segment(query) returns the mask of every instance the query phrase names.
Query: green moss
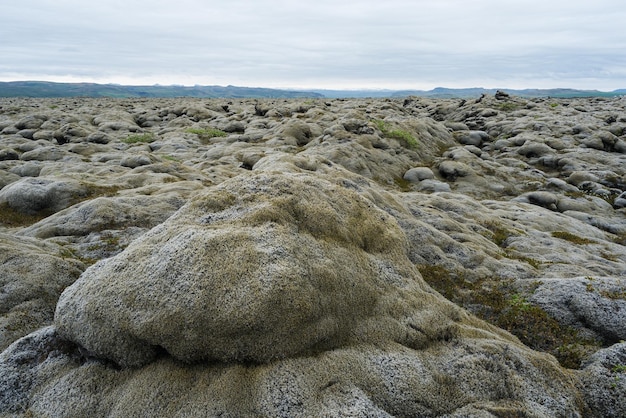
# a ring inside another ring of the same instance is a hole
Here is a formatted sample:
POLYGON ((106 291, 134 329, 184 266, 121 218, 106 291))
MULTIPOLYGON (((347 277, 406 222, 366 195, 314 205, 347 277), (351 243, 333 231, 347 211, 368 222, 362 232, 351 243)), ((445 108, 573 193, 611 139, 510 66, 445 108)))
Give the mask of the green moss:
POLYGON ((620 365, 615 365, 612 369, 613 372, 616 373, 626 373, 626 365, 618 364, 620 365))
POLYGON ((163 155, 160 157, 164 160, 174 162, 181 162, 181 160, 173 156, 169 155, 163 155))
POLYGON ((500 110, 505 112, 509 112, 514 111, 520 109, 520 104, 511 102, 506 102, 501 104, 497 107, 499 111, 500 110))
POLYGON ((403 130, 395 129, 391 129, 391 125, 383 120, 374 120, 374 123, 378 129, 382 132, 385 137, 395 139, 399 141, 402 146, 408 149, 415 150, 419 148, 419 144, 417 140, 410 132, 403 130))
POLYGON ((417 265, 427 283, 448 299, 469 310, 482 319, 508 331, 517 336, 523 343, 536 350, 547 352, 555 356, 563 367, 579 368, 581 361, 600 347, 599 341, 581 337, 574 328, 562 325, 547 314, 544 310, 528 301, 525 297, 517 292, 510 282, 504 282, 496 278, 484 278, 474 282, 466 280, 462 272, 449 270, 441 266, 431 265, 417 265))
POLYGON ((410 191, 411 189, 411 182, 401 177, 399 177, 394 179, 395 184, 403 191, 410 191))
POLYGON ((565 231, 555 231, 550 234, 554 237, 565 240, 579 245, 590 244, 596 243, 594 241, 584 238, 578 236, 565 231))
POLYGON ((495 221, 487 221, 481 225, 486 228, 491 232, 491 236, 486 236, 489 238, 500 247, 504 247, 505 241, 511 236, 516 235, 514 232, 507 229, 499 222, 495 221))
POLYGON ((142 134, 133 134, 128 136, 124 139, 121 141, 128 144, 149 143, 154 142, 156 138, 155 139, 154 134, 150 133, 146 133, 142 134))

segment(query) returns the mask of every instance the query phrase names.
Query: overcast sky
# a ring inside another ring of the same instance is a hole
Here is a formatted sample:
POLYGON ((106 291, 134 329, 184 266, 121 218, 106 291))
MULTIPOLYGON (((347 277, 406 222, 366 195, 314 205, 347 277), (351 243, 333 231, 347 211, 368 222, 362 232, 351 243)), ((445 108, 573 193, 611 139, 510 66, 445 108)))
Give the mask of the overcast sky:
POLYGON ((26 80, 75 81, 128 84, 236 85, 287 88, 403 88, 430 89, 434 87, 541 88, 564 87, 605 90, 626 88, 626 3, 622 0, 366 0, 359 1, 325 0, 302 1, 272 0, 245 1, 241 0, 101 0, 94 2, 79 0, 5 0, 0 9, 0 81, 26 80))

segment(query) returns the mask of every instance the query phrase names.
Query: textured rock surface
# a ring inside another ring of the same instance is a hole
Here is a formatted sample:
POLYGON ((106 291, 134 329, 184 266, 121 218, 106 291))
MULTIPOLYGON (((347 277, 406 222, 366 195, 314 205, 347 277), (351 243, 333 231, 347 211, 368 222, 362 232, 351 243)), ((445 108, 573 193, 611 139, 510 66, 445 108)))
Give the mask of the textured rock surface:
POLYGON ((341 100, 53 99, 0 99, 0 343, 0 412, 12 416, 449 416, 625 416, 623 355, 626 261, 626 118, 622 117, 625 99, 524 99, 501 94, 476 100, 385 99, 341 100), (514 333, 519 339, 474 315, 514 333))
POLYGON ((57 300, 62 291, 78 278, 85 266, 76 260, 65 258, 62 247, 49 243, 42 243, 32 239, 20 238, 6 234, 0 232, 0 349, 4 349, 17 339, 43 326, 51 324, 57 300))

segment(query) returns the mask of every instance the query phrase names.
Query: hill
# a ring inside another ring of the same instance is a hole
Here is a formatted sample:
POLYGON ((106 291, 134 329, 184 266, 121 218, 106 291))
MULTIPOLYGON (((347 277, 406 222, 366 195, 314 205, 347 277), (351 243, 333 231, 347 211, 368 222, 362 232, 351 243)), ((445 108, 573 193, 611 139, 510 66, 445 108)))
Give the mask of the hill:
POLYGON ((477 98, 483 95, 493 95, 499 90, 520 97, 542 97, 565 98, 598 97, 614 97, 626 94, 626 89, 615 90, 611 92, 604 92, 596 90, 556 89, 526 89, 520 90, 501 88, 502 89, 468 88, 455 89, 440 87, 430 90, 391 90, 387 89, 373 90, 364 89, 358 90, 337 90, 315 89, 307 91, 253 87, 223 86, 207 86, 197 85, 193 86, 171 85, 134 86, 130 85, 86 83, 60 83, 40 81, 16 81, 14 82, 0 82, 0 97, 58 98, 63 97, 124 98, 167 98, 184 97, 207 98, 384 98, 416 96, 434 98, 477 98))

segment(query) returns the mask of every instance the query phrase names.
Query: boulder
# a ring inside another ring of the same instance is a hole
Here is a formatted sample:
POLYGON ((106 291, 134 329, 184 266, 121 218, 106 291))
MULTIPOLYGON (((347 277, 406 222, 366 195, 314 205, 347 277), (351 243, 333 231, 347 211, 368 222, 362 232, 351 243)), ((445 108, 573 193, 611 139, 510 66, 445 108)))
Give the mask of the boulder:
POLYGON ((626 280, 622 278, 600 277, 585 277, 550 279, 541 279, 539 285, 529 300, 538 305, 561 323, 584 331, 586 335, 605 341, 608 345, 626 339, 626 280))
MULTIPOLYGON (((405 238, 393 219, 353 192, 314 177, 260 174, 252 178, 239 177, 193 199, 171 218, 135 242, 121 254, 90 267, 77 283, 65 291, 57 306, 56 325, 61 335, 79 343, 96 355, 123 365, 142 365, 153 361, 160 346, 177 359, 188 362, 204 360, 266 362, 292 356, 309 354, 357 341, 419 337, 399 318, 373 318, 379 309, 391 309, 392 299, 409 297, 408 291, 421 295, 420 300, 392 308, 401 311, 422 304, 432 296, 406 257, 405 238), (379 319, 388 324, 382 328, 379 319)), ((423 328, 436 311, 442 327, 456 327, 445 310, 452 307, 440 300, 420 313, 421 319, 407 312, 416 328, 423 328)))
POLYGON ((381 196, 374 190, 360 194, 351 182, 322 174, 261 172, 233 178, 196 196, 169 219, 138 239, 120 254, 89 267, 59 298, 53 327, 44 328, 15 342, 0 355, 0 408, 2 412, 60 416, 206 415, 307 417, 312 416, 461 416, 469 410, 481 416, 499 409, 515 415, 576 416, 577 380, 560 368, 554 358, 525 348, 516 338, 467 314, 427 286, 407 256, 408 243, 396 220, 365 196, 381 196))
POLYGON ((626 398, 624 394, 626 390, 626 343, 621 342, 596 353, 587 361, 579 374, 581 391, 584 400, 590 411, 589 416, 606 417, 626 417, 626 398))
POLYGON ((434 179, 434 174, 430 168, 426 167, 416 167, 410 169, 404 174, 403 179, 408 181, 412 183, 417 183, 424 180, 429 179, 434 179))
POLYGON ((66 258, 62 247, 51 244, 43 244, 33 239, 0 233, 0 298, 0 352, 16 340, 40 328, 51 324, 57 300, 62 291, 77 279, 84 269, 83 264, 70 258, 66 258))
POLYGON ((18 212, 30 215, 42 211, 56 212, 67 207, 73 203, 78 199, 87 195, 87 188, 74 181, 60 181, 38 177, 39 178, 33 178, 27 177, 17 181, 0 190, 0 205, 6 205, 18 212))

